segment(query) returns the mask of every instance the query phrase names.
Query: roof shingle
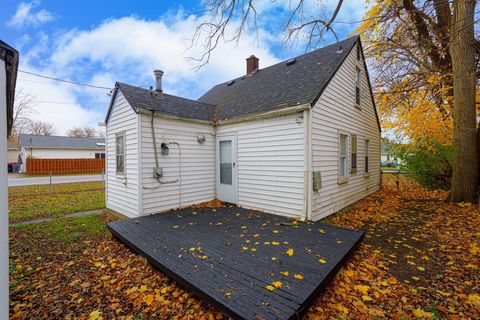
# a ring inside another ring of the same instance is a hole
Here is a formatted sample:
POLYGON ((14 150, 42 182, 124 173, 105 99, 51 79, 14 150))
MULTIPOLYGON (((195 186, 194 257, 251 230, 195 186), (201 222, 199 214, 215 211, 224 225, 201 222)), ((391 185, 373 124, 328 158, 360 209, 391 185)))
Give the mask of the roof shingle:
POLYGON ((57 136, 31 135, 33 134, 21 134, 19 138, 20 140, 20 145, 24 147, 45 148, 77 149, 104 150, 105 148, 105 138, 92 138, 57 136))
MULTIPOLYGON (((140 109, 154 110, 164 115, 182 118, 209 121, 223 120, 266 112, 306 104, 313 104, 327 85, 352 48, 359 38, 358 35, 325 47, 316 50, 286 61, 296 61, 292 64, 283 62, 259 70, 249 76, 244 76, 216 85, 197 100, 192 100, 168 94, 162 94, 152 91, 117 82, 116 87, 123 95, 136 112, 140 109)), ((109 108, 107 120, 110 112, 109 108)))

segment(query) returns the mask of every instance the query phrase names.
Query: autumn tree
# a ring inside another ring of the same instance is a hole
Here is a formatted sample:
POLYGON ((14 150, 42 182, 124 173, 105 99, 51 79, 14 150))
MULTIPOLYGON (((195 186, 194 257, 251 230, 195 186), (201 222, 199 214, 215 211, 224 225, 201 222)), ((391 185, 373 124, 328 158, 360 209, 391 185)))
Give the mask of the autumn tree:
MULTIPOLYGON (((436 146, 455 144, 456 164, 453 173, 451 201, 473 201, 477 187, 476 176, 477 169, 476 158, 476 139, 471 137, 475 132, 475 104, 475 89, 476 83, 475 72, 479 72, 479 55, 475 56, 475 50, 480 42, 474 35, 474 8, 462 9, 466 5, 466 1, 453 1, 453 6, 450 2, 441 0, 425 1, 404 0, 387 2, 376 0, 367 14, 359 30, 363 35, 367 57, 376 62, 371 64, 375 75, 376 98, 384 127, 406 141, 410 141, 414 152, 422 152, 436 146), (462 53, 464 59, 469 60, 465 65, 453 63, 454 56, 464 45, 469 45, 471 50, 462 53), (466 94, 471 98, 467 102, 456 99, 466 94)), ((433 152, 446 149, 442 146, 433 152)))

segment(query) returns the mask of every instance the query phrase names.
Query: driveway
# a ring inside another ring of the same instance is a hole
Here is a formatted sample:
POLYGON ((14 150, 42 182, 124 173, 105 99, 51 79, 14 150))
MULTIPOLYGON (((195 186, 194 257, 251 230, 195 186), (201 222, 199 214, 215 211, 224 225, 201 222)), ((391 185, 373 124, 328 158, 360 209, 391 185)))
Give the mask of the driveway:
MULTIPOLYGON (((72 183, 81 182, 102 181, 102 175, 77 175, 73 176, 52 176, 52 184, 72 183)), ((15 186, 38 185, 50 184, 50 177, 24 177, 20 178, 16 177, 8 177, 8 186, 15 186)))

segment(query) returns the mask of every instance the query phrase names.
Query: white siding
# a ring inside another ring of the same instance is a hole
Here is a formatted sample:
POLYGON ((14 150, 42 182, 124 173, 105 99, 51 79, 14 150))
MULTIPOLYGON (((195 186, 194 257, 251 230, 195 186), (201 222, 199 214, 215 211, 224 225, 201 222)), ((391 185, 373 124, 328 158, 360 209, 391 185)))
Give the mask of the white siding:
POLYGON ((104 150, 98 150, 76 149, 59 149, 35 148, 31 148, 27 151, 29 156, 34 158, 47 159, 70 159, 91 158, 95 158, 95 153, 104 153, 104 150))
POLYGON ((217 135, 231 133, 237 133, 237 193, 238 205, 248 208, 265 210, 267 212, 287 216, 304 217, 305 213, 304 202, 304 130, 303 123, 298 124, 296 120, 299 114, 289 115, 238 123, 222 125, 217 128, 217 135))
POLYGON ((159 166, 163 168, 163 177, 160 181, 174 181, 179 178, 179 154, 178 146, 174 144, 169 144, 169 155, 162 155, 160 146, 162 142, 176 142, 180 144, 181 152, 181 182, 160 185, 153 177, 153 171, 156 165, 155 160, 151 127, 151 115, 141 114, 141 166, 143 183, 142 188, 142 195, 143 214, 149 214, 208 201, 215 198, 215 148, 213 132, 213 126, 208 124, 202 124, 185 121, 172 120, 155 117, 154 121, 156 142, 158 147, 159 166), (197 140, 198 135, 206 136, 206 141, 201 145, 197 140))
POLYGON ((106 207, 130 217, 139 216, 139 192, 138 188, 139 184, 138 145, 138 117, 131 107, 120 92, 118 92, 107 124, 106 137, 106 169, 107 173, 106 202, 106 207), (125 132, 125 176, 120 176, 116 174, 115 146, 115 135, 121 132, 125 132))
POLYGON ((322 188, 312 194, 312 217, 314 221, 338 211, 371 193, 379 189, 380 159, 380 134, 365 72, 363 61, 357 62, 355 47, 350 53, 313 108, 312 121, 312 157, 313 171, 321 171, 322 188), (350 174, 351 160, 350 155, 351 139, 349 138, 348 158, 349 172, 348 183, 338 184, 338 143, 339 129, 351 135, 357 135, 357 174, 350 174), (355 107, 355 80, 356 64, 362 69, 361 109, 355 107), (364 139, 370 139, 370 173, 368 177, 364 177, 364 139))
POLYGON ((17 163, 18 159, 18 157, 20 153, 18 150, 8 150, 7 153, 7 162, 10 163, 17 163))

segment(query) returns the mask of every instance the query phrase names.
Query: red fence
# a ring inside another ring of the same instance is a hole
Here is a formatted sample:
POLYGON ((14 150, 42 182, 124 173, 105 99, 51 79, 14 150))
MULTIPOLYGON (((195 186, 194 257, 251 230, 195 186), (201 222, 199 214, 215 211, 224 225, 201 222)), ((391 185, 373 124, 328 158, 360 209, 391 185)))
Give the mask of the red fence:
POLYGON ((92 173, 99 173, 104 171, 105 165, 105 159, 47 159, 27 158, 26 165, 27 174, 37 175, 54 174, 69 174, 92 173))

